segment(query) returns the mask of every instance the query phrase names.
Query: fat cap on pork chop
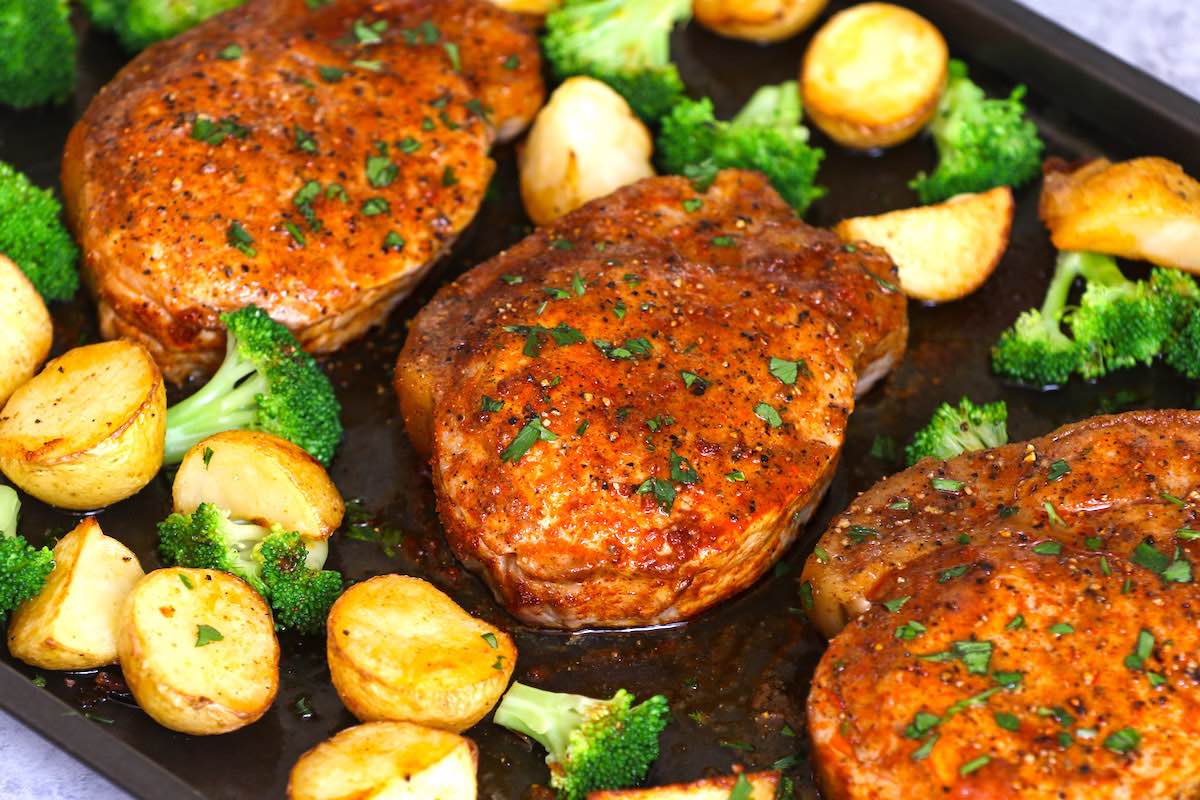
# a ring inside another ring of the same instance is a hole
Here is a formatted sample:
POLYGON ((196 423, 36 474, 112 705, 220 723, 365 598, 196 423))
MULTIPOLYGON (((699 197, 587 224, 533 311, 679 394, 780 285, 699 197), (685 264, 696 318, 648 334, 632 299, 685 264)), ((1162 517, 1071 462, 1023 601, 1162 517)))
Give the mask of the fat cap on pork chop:
POLYGON ((907 332, 905 298, 895 289, 895 267, 881 250, 843 247, 834 235, 804 225, 758 173, 726 171, 702 194, 679 176, 646 179, 578 209, 443 288, 415 319, 397 367, 396 386, 408 431, 418 449, 432 454, 432 475, 448 539, 459 558, 481 573, 510 612, 529 623, 558 627, 646 625, 687 618, 749 586, 785 551, 822 496, 835 467, 856 393, 885 372, 903 353, 907 332))

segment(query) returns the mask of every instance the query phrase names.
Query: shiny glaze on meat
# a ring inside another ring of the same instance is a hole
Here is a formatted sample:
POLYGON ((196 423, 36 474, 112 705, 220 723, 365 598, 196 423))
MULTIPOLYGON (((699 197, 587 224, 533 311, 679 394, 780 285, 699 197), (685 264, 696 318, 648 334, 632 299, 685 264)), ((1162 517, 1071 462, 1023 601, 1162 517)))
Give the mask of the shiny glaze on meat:
POLYGON ((646 179, 572 213, 445 287, 415 319, 397 367, 396 385, 408 430, 417 448, 432 453, 433 478, 449 542, 462 561, 481 571, 507 609, 529 623, 570 628, 651 624, 687 618, 748 586, 781 555, 817 503, 832 475, 856 392, 887 370, 903 351, 907 330, 905 300, 894 288, 894 265, 879 250, 843 248, 834 235, 804 226, 758 174, 728 171, 701 195, 683 178, 646 179), (544 336, 538 357, 526 356, 527 337, 506 327, 562 324, 580 332, 587 341, 561 345, 544 336), (500 457, 523 427, 538 419, 557 439, 535 443, 516 464, 500 457), (806 362, 795 385, 786 385, 768 372, 770 357, 806 362), (607 357, 595 340, 622 344, 632 339, 649 343, 643 357, 607 357), (639 487, 658 479, 678 492, 669 512, 639 487), (671 479, 672 453, 688 460, 699 477, 695 483, 671 479), (754 412, 761 402, 776 408, 784 423, 775 429, 754 412), (499 411, 484 411, 484 398, 504 404, 499 411), (683 372, 702 378, 687 387, 683 372))
POLYGON ((98 301, 103 335, 133 338, 148 347, 172 381, 212 368, 221 358, 224 336, 217 314, 255 302, 293 330, 308 350, 331 351, 383 319, 474 217, 494 169, 487 150, 498 137, 512 137, 534 115, 544 96, 536 37, 515 17, 481 0, 342 0, 313 9, 303 0, 254 0, 138 55, 97 95, 67 141, 62 176, 69 220, 84 249, 84 275, 98 301), (398 171, 390 186, 370 185, 365 162, 385 151, 398 171), (194 138, 196 119, 228 123, 231 133, 218 143, 194 138), (313 225, 293 199, 308 181, 319 181, 322 193, 308 204, 320 226, 313 225), (236 222, 251 236, 253 256, 230 245, 230 228, 236 222), (386 201, 387 211, 368 216, 363 206, 374 197, 386 201), (306 243, 299 243, 286 224, 297 225, 306 243))
POLYGON ((1145 539, 1167 554, 1178 548, 1200 560, 1200 543, 1175 535, 1181 528, 1200 528, 1200 413, 1185 411, 1145 411, 1098 417, 1063 427, 1046 436, 985 451, 964 454, 945 462, 927 459, 880 482, 859 496, 830 526, 807 561, 801 580, 810 586, 814 603, 809 615, 826 636, 833 636, 851 619, 870 608, 870 595, 877 582, 923 555, 956 543, 964 535, 975 541, 996 539, 1017 544, 1053 540, 1081 550, 1092 549, 1114 556, 1128 556, 1145 539), (931 483, 937 477, 963 482, 962 492, 937 491, 931 483), (1060 461, 1070 470, 1054 478, 1060 461))
POLYGON ((1115 556, 1068 547, 1058 554, 1036 552, 1030 544, 989 539, 985 543, 944 546, 892 573, 868 593, 874 604, 833 639, 816 672, 808 704, 808 722, 817 774, 829 800, 905 800, 930 798, 1052 800, 1184 800, 1200 793, 1200 675, 1195 657, 1200 646, 1200 598, 1193 583, 1167 583, 1145 568, 1115 556), (943 657, 957 642, 992 648, 990 658, 971 669, 963 659, 943 657), (1144 629, 1154 638, 1145 660, 1126 664, 1144 629), (922 731, 910 729, 919 713, 928 714, 922 731), (893 613, 881 603, 910 598, 893 613))

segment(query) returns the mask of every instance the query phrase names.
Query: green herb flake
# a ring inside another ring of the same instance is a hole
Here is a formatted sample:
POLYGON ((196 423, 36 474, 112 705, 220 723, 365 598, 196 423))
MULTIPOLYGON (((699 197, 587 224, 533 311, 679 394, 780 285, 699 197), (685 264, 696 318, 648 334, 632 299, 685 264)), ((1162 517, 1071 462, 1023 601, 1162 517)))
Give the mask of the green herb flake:
POLYGON ((501 276, 501 280, 508 285, 521 285, 524 281, 524 277, 519 275, 514 275, 506 274, 501 276))
POLYGON ((372 72, 378 72, 382 71, 383 65, 381 61, 377 60, 359 59, 352 61, 352 65, 358 68, 372 72))
POLYGON ((726 235, 722 235, 711 238, 711 243, 713 246, 721 248, 732 248, 736 247, 736 242, 733 236, 726 235))
POLYGON ((907 641, 913 640, 927 631, 927 628, 919 622, 914 620, 909 620, 907 623, 897 626, 894 632, 894 638, 907 641))
POLYGON ((187 574, 181 573, 177 573, 181 583, 183 584, 186 589, 190 590, 194 589, 194 584, 187 574))
POLYGON ((504 405, 502 401, 494 399, 487 395, 483 395, 480 408, 481 412, 488 413, 492 413, 497 412, 503 409, 504 405))
POLYGON ((386 20, 379 20, 374 23, 369 24, 360 18, 355 20, 352 27, 352 33, 358 44, 365 45, 372 45, 382 43, 383 40, 380 34, 387 28, 387 24, 386 20))
POLYGON ((1187 504, 1184 500, 1170 493, 1162 491, 1159 496, 1163 499, 1181 508, 1185 508, 1187 504))
POLYGON ((1108 735, 1103 741, 1103 746, 1113 752, 1120 754, 1125 754, 1137 748, 1140 743, 1141 737, 1139 733, 1132 727, 1125 727, 1108 735))
POLYGON ((459 180, 452 166, 447 165, 442 173, 441 184, 444 187, 451 187, 458 184, 459 180))
POLYGON ((993 680, 1002 687, 1008 689, 1013 689, 1019 687, 1023 682, 1023 673, 1015 671, 997 671, 992 674, 993 680))
POLYGON ((698 197, 683 199, 682 206, 685 211, 689 213, 693 213, 699 210, 703 207, 703 200, 698 197))
POLYGON ((991 758, 989 755, 983 755, 971 760, 961 766, 959 772, 960 776, 965 777, 980 769, 990 762, 991 758))
POLYGON ((1076 631, 1071 624, 1062 622, 1052 625, 1048 628, 1049 632, 1055 635, 1060 636, 1072 634, 1076 631))
POLYGON ((47 684, 45 677, 41 675, 36 675, 31 678, 31 682, 38 688, 45 688, 47 684))
POLYGON ((346 74, 346 70, 336 67, 324 65, 318 66, 318 75, 323 82, 330 83, 339 83, 346 74))
POLYGON ((576 296, 582 297, 586 292, 586 284, 581 275, 577 270, 572 277, 571 287, 576 296))
POLYGON ((490 632, 481 633, 481 638, 487 643, 490 648, 494 649, 498 649, 498 640, 494 633, 490 632))
POLYGON ((726 481, 735 482, 743 482, 747 479, 741 470, 734 470, 725 474, 726 481))
POLYGON ((965 484, 964 482, 959 480, 941 477, 934 477, 930 479, 930 484, 933 489, 943 493, 955 495, 961 494, 965 484))
POLYGON ((796 383, 797 378, 801 376, 807 378, 811 377, 811 373, 804 359, 793 361, 770 356, 769 365, 770 374, 784 384, 790 386, 796 383))
POLYGON ((869 538, 881 538, 880 532, 876 529, 861 525, 855 524, 848 527, 846 532, 851 541, 857 544, 864 542, 869 538))
POLYGON ((237 60, 241 58, 243 54, 243 48, 237 44, 229 44, 218 52, 218 58, 222 60, 229 61, 237 60))
POLYGON ((687 370, 679 372, 686 389, 692 390, 692 393, 698 395, 703 394, 709 385, 709 382, 698 374, 687 370))
POLYGON ((293 222, 289 220, 285 220, 283 226, 295 243, 300 247, 306 246, 306 238, 302 230, 293 222))
POLYGON ((1062 544, 1056 541, 1043 541, 1034 545, 1032 549, 1034 553, 1041 555, 1059 555, 1062 551, 1062 544))
POLYGON ((946 583, 953 579, 960 577, 968 572, 972 565, 970 564, 964 564, 941 570, 938 574, 938 583, 946 583))
POLYGON ((214 642, 221 641, 224 639, 223 635, 213 627, 205 624, 199 624, 197 627, 197 635, 195 647, 202 647, 214 642))
POLYGON ((1135 644, 1134 651, 1125 657, 1124 664, 1130 670, 1138 671, 1143 669, 1145 661, 1152 656, 1155 640, 1153 633, 1143 627, 1138 633, 1135 644))
POLYGON ((746 777, 744 773, 739 773, 736 781, 729 795, 728 800, 751 800, 753 791, 753 787, 746 777))
POLYGON ((614 316, 619 320, 623 320, 625 317, 627 312, 627 308, 623 300, 618 299, 614 305, 613 312, 614 316))
POLYGON ((512 70, 517 70, 520 66, 520 60, 518 56, 512 53, 511 55, 507 56, 502 65, 505 69, 512 70))
POLYGON ((885 601, 882 604, 889 612, 894 613, 900 610, 911 598, 911 596, 905 596, 885 601))
POLYGON ((893 437, 880 435, 876 435, 873 440, 870 452, 870 455, 875 458, 887 462, 893 462, 897 460, 899 451, 897 442, 893 437))
POLYGON ((912 505, 910 500, 902 498, 888 505, 889 510, 907 511, 911 510, 912 505))
POLYGON ((936 733, 924 742, 918 749, 913 752, 911 757, 915 761, 925 760, 930 754, 939 737, 936 733))
POLYGON ((1102 546, 1102 540, 1098 537, 1090 536, 1085 538, 1084 542, 1085 546, 1088 550, 1095 551, 1100 550, 1102 546))
POLYGON ((772 406, 765 402, 760 402, 754 409, 754 414, 758 417, 763 420, 772 428, 776 429, 782 427, 783 421, 777 410, 772 406))
POLYGON ((461 59, 459 47, 456 43, 450 42, 446 42, 443 46, 450 62, 451 68, 455 73, 461 71, 461 59))
POLYGON ((249 136, 251 129, 238 123, 235 116, 225 116, 219 120, 215 120, 202 116, 198 116, 194 119, 190 134, 192 139, 215 146, 220 144, 228 138, 243 140, 249 136))
POLYGON ((637 494, 652 494, 655 499, 660 510, 665 513, 670 513, 677 495, 673 484, 669 480, 653 477, 645 480, 637 489, 637 494))
POLYGON ((1005 626, 1005 630, 1018 630, 1024 628, 1025 622, 1023 615, 1019 614, 1011 619, 1005 626))
POLYGON ((257 256, 257 251, 253 248, 254 238, 246 230, 239 221, 234 220, 230 222, 227 228, 226 235, 227 243, 247 256, 251 258, 257 256))
POLYGON ((1005 730, 1013 732, 1018 731, 1020 727, 1020 721, 1015 715, 1007 712, 995 712, 993 715, 994 720, 999 727, 1005 730))
POLYGON ((1156 548, 1152 542, 1144 541, 1137 545, 1129 560, 1157 574, 1164 582, 1189 583, 1193 580, 1191 564, 1185 559, 1181 548, 1175 547, 1174 559, 1170 557, 1156 548))
POLYGON ((937 715, 927 711, 918 711, 914 716, 913 720, 909 724, 904 730, 902 734, 905 738, 914 739, 921 739, 929 732, 938 726, 943 719, 937 715))
POLYGON ((534 418, 525 424, 506 448, 500 453, 501 462, 516 464, 538 441, 549 442, 559 438, 556 434, 544 427, 540 419, 534 418))
POLYGON ((1054 505, 1049 501, 1044 501, 1043 506, 1051 524, 1063 528, 1068 528, 1069 526, 1058 513, 1054 505))
MULTIPOLYGON (((805 610, 812 610, 814 606, 814 602, 813 587, 811 581, 805 581, 799 586, 799 591, 801 598, 801 604, 805 610)), ((783 562, 779 562, 775 568, 775 575, 780 575, 780 568, 788 566, 783 562)))
MULTIPOLYGON (((823 564, 831 562, 830 554, 823 547, 819 546, 814 547, 814 554, 819 562, 823 564)), ((903 599, 907 601, 907 598, 903 599)))
POLYGON ((298 125, 293 125, 294 144, 300 150, 307 153, 314 154, 318 152, 318 145, 314 134, 302 128, 298 125))
POLYGON ((1071 472, 1068 462, 1062 459, 1058 459, 1050 464, 1047 475, 1047 482, 1055 482, 1071 472))
POLYGON ((387 200, 381 197, 368 198, 361 206, 361 212, 366 216, 375 216, 386 213, 390 210, 390 205, 387 200))
POLYGON ((396 142, 396 147, 402 152, 406 154, 413 154, 420 150, 421 144, 418 140, 412 137, 405 137, 405 138, 396 142))
POLYGON ((371 155, 366 159, 365 170, 368 182, 373 188, 384 188, 392 184, 398 176, 399 168, 385 155, 371 155))

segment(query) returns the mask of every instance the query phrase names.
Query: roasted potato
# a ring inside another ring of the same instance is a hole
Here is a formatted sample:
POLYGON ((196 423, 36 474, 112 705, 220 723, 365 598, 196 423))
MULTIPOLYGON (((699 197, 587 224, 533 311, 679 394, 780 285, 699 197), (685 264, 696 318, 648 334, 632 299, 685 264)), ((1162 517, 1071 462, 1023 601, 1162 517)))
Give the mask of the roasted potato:
POLYGON ((506 10, 525 15, 541 17, 556 9, 562 5, 562 0, 489 0, 492 4, 506 10))
POLYGON ((342 731, 302 755, 291 771, 288 787, 288 800, 350 800, 354 798, 387 798, 391 800, 474 800, 476 793, 477 748, 471 740, 445 731, 404 722, 381 721, 362 724, 342 731))
POLYGON ((1060 250, 1084 250, 1139 260, 1200 273, 1200 182, 1186 174, 1178 164, 1162 158, 1148 157, 1114 164, 1102 158, 1073 168, 1060 160, 1047 161, 1039 214, 1051 233, 1053 243, 1060 250))
POLYGON ((31 379, 49 354, 53 337, 53 327, 50 315, 41 297, 19 267, 0 253, 0 315, 6 322, 0 329, 0 406, 4 403, 18 387, 31 379))
POLYGON ((105 535, 94 518, 87 517, 57 543, 53 550, 55 565, 40 593, 20 605, 13 613, 8 626, 8 647, 13 656, 30 665, 51 670, 77 670, 92 669, 116 662, 118 625, 123 601, 144 573, 135 555, 120 542, 105 535))
MULTIPOLYGON (((724 776, 705 779, 690 783, 640 789, 611 790, 597 791, 588 794, 587 800, 730 800, 739 776, 724 776)), ((750 787, 750 795, 741 795, 747 800, 775 800, 781 773, 770 771, 766 772, 745 773, 746 782, 750 787)))
POLYGON ((694 0, 693 5, 694 16, 701 25, 723 36, 765 43, 775 42, 792 37, 810 24, 827 5, 828 0, 694 0))
POLYGON ((122 339, 72 349, 52 361, 36 376, 15 391, 0 413, 0 470, 21 489, 44 502, 67 509, 84 510, 104 507, 137 493, 161 468, 164 443, 166 398, 162 375, 149 353, 139 345, 122 339))
POLYGON ((352 586, 334 604, 327 621, 327 656, 333 685, 346 707, 362 721, 383 720, 407 721, 456 732, 470 728, 490 711, 506 688, 518 656, 511 638, 500 630, 467 614, 453 600, 422 579, 386 574, 352 586))
POLYGON ((264 599, 245 582, 229 574, 214 570, 174 568, 156 570, 143 577, 128 595, 122 609, 118 640, 119 661, 130 691, 144 711, 163 726, 176 731, 197 735, 219 734, 237 730, 258 720, 271 706, 279 685, 279 648, 270 611, 264 599))
POLYGON ((308 539, 326 539, 341 525, 344 512, 343 499, 322 465, 299 446, 273 435, 254 431, 232 430, 212 436, 194 445, 184 456, 173 484, 174 511, 191 514, 201 503, 210 503, 230 512, 230 518, 269 526, 275 523, 308 539))
POLYGON ((848 147, 864 149, 896 145, 915 136, 934 116, 948 75, 948 48, 941 34, 931 23, 912 11, 886 3, 864 3, 835 14, 815 35, 804 57, 801 74, 801 90, 810 119, 835 141, 848 147))
POLYGON ((518 156, 521 195, 528 215, 538 225, 546 224, 595 198, 606 195, 619 188, 655 174, 650 161, 653 149, 650 133, 619 94, 602 82, 586 77, 573 77, 561 84, 538 114, 518 156))
POLYGON ((894 211, 879 216, 850 218, 839 223, 834 230, 846 242, 864 241, 887 251, 898 267, 901 288, 906 295, 926 302, 944 302, 961 298, 977 290, 993 272, 1007 249, 1014 210, 1013 196, 1010 187, 999 187, 983 193, 958 196, 940 204, 894 211))

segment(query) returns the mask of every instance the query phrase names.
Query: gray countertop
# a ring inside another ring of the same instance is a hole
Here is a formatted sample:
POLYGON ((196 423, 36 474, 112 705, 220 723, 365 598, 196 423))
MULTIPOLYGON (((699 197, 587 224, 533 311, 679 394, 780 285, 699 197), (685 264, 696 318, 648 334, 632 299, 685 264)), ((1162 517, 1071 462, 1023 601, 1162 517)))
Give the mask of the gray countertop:
MULTIPOLYGON (((1020 0, 1027 5, 1188 94, 1200 100, 1200 5, 1193 0, 1020 0)), ((1 711, 0 716, 0 779, 0 796, 9 800, 131 800, 128 795, 1 711)))

